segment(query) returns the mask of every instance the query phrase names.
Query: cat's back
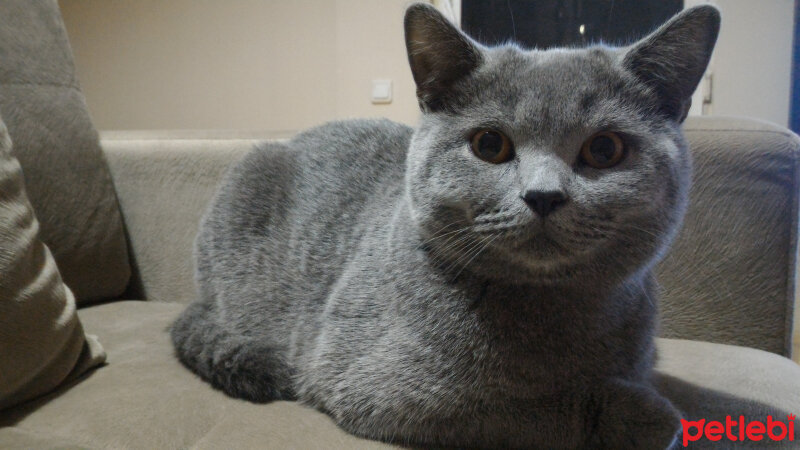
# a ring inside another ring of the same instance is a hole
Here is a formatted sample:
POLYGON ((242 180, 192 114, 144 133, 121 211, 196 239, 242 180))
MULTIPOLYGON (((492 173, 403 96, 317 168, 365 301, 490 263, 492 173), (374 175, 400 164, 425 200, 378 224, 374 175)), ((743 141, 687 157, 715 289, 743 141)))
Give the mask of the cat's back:
MULTIPOLYGON (((221 213, 221 218, 232 219, 236 216, 265 219, 271 222, 307 216, 323 219, 332 215, 346 214, 362 207, 378 193, 394 187, 404 174, 406 153, 412 131, 410 127, 387 120, 354 120, 330 122, 302 132, 287 142, 267 142, 258 145, 233 168, 222 185, 215 207, 221 207, 227 211, 209 211, 209 217, 221 213)), ((251 228, 242 231, 256 231, 251 228)))
POLYGON ((228 172, 202 222, 196 245, 197 278, 202 292, 213 297, 233 295, 254 296, 265 290, 292 295, 295 286, 303 286, 306 294, 317 295, 336 277, 337 268, 346 262, 342 260, 357 243, 359 232, 375 214, 368 211, 377 207, 387 211, 391 209, 390 203, 399 199, 403 186, 406 153, 412 131, 409 127, 386 120, 353 120, 333 122, 302 132, 289 141, 264 143, 257 146, 228 172), (315 288, 307 288, 312 280, 315 288))
POLYGON ((318 206, 342 203, 340 210, 348 209, 347 205, 359 205, 373 198, 373 190, 387 189, 397 181, 403 182, 406 155, 412 131, 410 127, 384 119, 368 120, 363 119, 331 122, 300 133, 287 144, 296 159, 301 183, 295 186, 304 194, 313 194, 315 199, 302 199, 318 206))

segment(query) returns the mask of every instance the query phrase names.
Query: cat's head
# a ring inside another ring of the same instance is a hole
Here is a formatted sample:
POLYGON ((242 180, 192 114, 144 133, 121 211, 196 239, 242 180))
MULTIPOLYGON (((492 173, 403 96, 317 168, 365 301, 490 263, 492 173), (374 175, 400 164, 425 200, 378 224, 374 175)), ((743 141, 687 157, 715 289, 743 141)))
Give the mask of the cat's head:
POLYGON ((681 129, 693 93, 708 64, 719 29, 719 12, 711 5, 686 10, 637 43, 620 49, 599 45, 581 49, 524 50, 514 45, 487 48, 465 36, 430 5, 412 5, 406 13, 405 28, 409 59, 423 113, 409 149, 405 186, 414 221, 419 225, 425 245, 454 275, 462 269, 492 278, 548 284, 568 281, 576 277, 595 282, 614 280, 653 264, 664 252, 681 223, 686 206, 691 161, 681 129))

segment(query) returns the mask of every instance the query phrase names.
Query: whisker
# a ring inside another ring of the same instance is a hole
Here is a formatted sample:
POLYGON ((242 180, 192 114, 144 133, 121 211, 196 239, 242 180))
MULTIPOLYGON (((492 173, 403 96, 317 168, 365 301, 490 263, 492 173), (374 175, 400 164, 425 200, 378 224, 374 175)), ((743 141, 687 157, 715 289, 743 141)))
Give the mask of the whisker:
POLYGON ((445 274, 451 270, 458 265, 461 260, 469 255, 485 241, 482 238, 481 240, 468 242, 470 243, 458 250, 463 253, 450 263, 444 270, 445 274))
POLYGON ((446 271, 452 270, 459 265, 461 261, 465 259, 470 258, 474 255, 476 251, 480 253, 481 246, 488 240, 492 240, 500 235, 489 235, 482 238, 465 249, 464 253, 455 260, 447 267, 446 271))
MULTIPOLYGON (((434 240, 450 235, 465 231, 471 227, 470 225, 469 225, 462 228, 452 231, 437 235, 427 239, 421 243, 419 245, 420 248, 434 240)), ((454 222, 453 224, 447 225, 449 226, 457 223, 459 222, 454 222)), ((440 230, 441 231, 444 229, 440 230)))
POLYGON ((649 235, 655 238, 660 238, 660 236, 653 232, 649 230, 641 228, 631 224, 626 224, 623 226, 613 226, 612 228, 613 232, 622 233, 628 232, 632 230, 641 232, 649 235))
MULTIPOLYGON (((518 222, 513 222, 511 223, 507 223, 500 226, 494 226, 490 228, 486 229, 481 229, 478 227, 474 230, 478 233, 484 234, 488 233, 492 234, 499 231, 504 231, 517 228, 525 224, 518 222)), ((484 223, 480 225, 485 225, 484 223)))
MULTIPOLYGON (((469 236, 462 233, 460 233, 450 237, 441 244, 434 248, 430 251, 430 255, 434 258, 438 258, 451 251, 455 251, 463 247, 465 243, 469 243, 470 241, 469 236)), ((459 230, 463 232, 467 230, 459 230)))
MULTIPOLYGON (((454 254, 470 252, 477 243, 472 239, 468 236, 464 236, 458 243, 456 243, 447 250, 454 254)), ((461 255, 459 255, 457 259, 461 257, 461 255)), ((449 271, 449 265, 447 269, 449 271)))
POLYGON ((485 249, 487 249, 492 242, 500 236, 498 235, 494 235, 489 238, 488 242, 480 248, 480 250, 471 257, 462 267, 459 271, 454 277, 453 280, 457 279, 458 277, 474 259, 478 257, 485 249))

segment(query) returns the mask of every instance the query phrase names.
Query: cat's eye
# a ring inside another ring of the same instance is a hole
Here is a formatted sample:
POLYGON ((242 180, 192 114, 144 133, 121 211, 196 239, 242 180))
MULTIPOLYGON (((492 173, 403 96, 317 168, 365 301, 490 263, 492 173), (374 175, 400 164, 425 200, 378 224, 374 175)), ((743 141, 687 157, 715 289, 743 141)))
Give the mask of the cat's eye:
POLYGON ((474 134, 471 140, 471 145, 473 153, 479 158, 483 160, 494 164, 498 164, 509 161, 513 156, 513 149, 512 144, 509 138, 503 134, 497 131, 488 129, 483 129, 474 134))
POLYGON ((584 142, 581 151, 581 159, 589 166, 599 169, 609 168, 618 164, 623 158, 625 154, 625 147, 623 142, 618 134, 611 132, 598 132, 584 142))

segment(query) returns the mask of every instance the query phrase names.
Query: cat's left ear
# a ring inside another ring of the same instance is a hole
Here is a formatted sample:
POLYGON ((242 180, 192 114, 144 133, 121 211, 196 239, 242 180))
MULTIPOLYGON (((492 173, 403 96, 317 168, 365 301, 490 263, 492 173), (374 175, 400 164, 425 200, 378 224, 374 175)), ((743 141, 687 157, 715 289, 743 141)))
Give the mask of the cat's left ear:
POLYGON ((708 65, 720 29, 720 12, 712 5, 701 5, 683 11, 645 38, 633 45, 624 55, 623 66, 634 73, 638 79, 655 90, 660 102, 660 111, 670 118, 680 122, 684 120, 691 104, 691 96, 699 83, 708 65))
POLYGON ((404 24, 406 44, 410 66, 417 88, 417 94, 421 108, 425 111, 434 111, 446 108, 453 84, 473 71, 481 64, 482 56, 479 45, 459 30, 435 8, 427 4, 418 3, 411 6, 406 11, 404 24))

